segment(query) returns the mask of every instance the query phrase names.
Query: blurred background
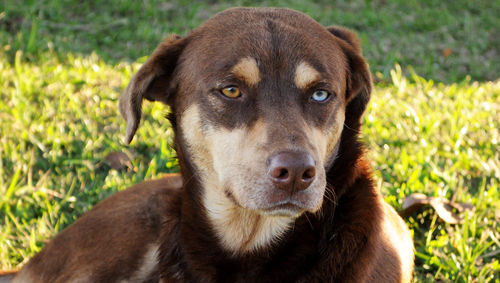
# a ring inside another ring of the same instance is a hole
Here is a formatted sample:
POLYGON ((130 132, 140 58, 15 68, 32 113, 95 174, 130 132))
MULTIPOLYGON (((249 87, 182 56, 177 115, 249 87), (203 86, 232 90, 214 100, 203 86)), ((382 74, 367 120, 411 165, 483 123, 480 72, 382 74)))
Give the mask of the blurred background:
POLYGON ((500 124, 500 0, 457 1, 379 0, 327 1, 202 1, 112 0, 108 1, 46 0, 2 0, 0 7, 0 269, 9 269, 21 266, 51 238, 102 199, 137 182, 178 170, 172 143, 172 132, 165 117, 169 109, 162 104, 145 103, 144 120, 131 146, 123 145, 125 124, 118 112, 118 99, 131 77, 161 40, 170 33, 185 34, 219 11, 235 6, 280 6, 302 11, 326 26, 341 25, 356 31, 362 40, 363 54, 370 64, 375 84, 372 100, 364 118, 363 138, 371 158, 377 184, 389 203, 405 214, 405 220, 414 234, 416 254, 415 282, 500 282, 500 191, 498 187, 500 176, 499 130, 500 124), (404 200, 409 197, 416 205, 410 207, 404 200))
POLYGON ((161 1, 157 0, 127 1, 116 0, 106 1, 47 0, 43 1, 16 1, 4 0, 0 7, 0 27, 1 43, 10 56, 17 50, 23 50, 25 55, 34 58, 42 52, 52 50, 58 53, 71 53, 89 54, 94 52, 109 63, 135 60, 150 53, 162 37, 170 33, 185 34, 218 11, 234 6, 276 6, 296 9, 308 14, 324 25, 343 25, 358 32, 363 42, 364 52, 373 70, 387 76, 396 62, 404 67, 412 66, 419 75, 436 80, 450 82, 463 80, 468 75, 473 80, 496 80, 500 73, 499 55, 500 37, 500 2, 495 0, 465 1, 417 1, 364 0, 346 1, 300 1, 296 0, 274 1, 161 1))

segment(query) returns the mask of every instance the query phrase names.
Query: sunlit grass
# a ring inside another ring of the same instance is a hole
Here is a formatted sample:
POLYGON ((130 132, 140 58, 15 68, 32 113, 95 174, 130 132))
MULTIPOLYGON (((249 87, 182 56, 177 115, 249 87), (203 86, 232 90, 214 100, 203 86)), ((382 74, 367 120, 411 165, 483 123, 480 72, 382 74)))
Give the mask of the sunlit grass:
MULTIPOLYGON (((18 51, 13 64, 0 52, 0 145, 0 268, 5 269, 20 265, 43 247, 44 243, 103 198, 134 183, 176 170, 174 154, 170 147, 172 132, 164 116, 168 111, 162 104, 146 103, 141 127, 132 145, 128 148, 122 144, 126 126, 117 109, 119 96, 140 64, 119 63, 114 65, 107 64, 95 55, 85 56, 68 55, 61 60, 54 54, 46 53, 35 63, 28 63, 18 51), (124 151, 132 158, 133 170, 116 171, 104 163, 105 156, 111 151, 124 151)), ((415 75, 404 77, 397 65, 386 80, 392 83, 376 85, 365 119, 363 138, 368 147, 379 187, 391 205, 400 209, 404 196, 417 192, 473 204, 476 210, 466 215, 463 224, 453 225, 442 223, 430 209, 421 210, 406 220, 412 229, 417 253, 415 275, 418 281, 433 282, 438 279, 460 282, 484 282, 499 279, 500 221, 500 192, 499 188, 500 168, 499 143, 500 82, 479 83, 468 81, 447 85, 429 81, 415 75)))
POLYGON ((441 222, 431 210, 421 210, 419 214, 410 217, 407 222, 413 229, 417 254, 416 265, 416 275, 420 280, 434 282, 437 278, 461 282, 483 282, 499 278, 500 238, 500 192, 499 188, 500 170, 499 134, 500 124, 500 81, 481 83, 466 81, 450 85, 435 83, 414 75, 407 79, 397 65, 391 72, 392 84, 376 86, 365 120, 363 131, 365 140, 370 149, 370 153, 381 190, 386 196, 386 200, 397 208, 401 207, 404 197, 412 193, 418 192, 433 196, 444 197, 454 201, 470 203, 475 207, 475 211, 466 215, 462 225, 451 225, 441 222))
POLYGON ((10 65, 4 54, 0 54, 0 98, 3 102, 0 107, 0 266, 6 269, 26 260, 41 249, 44 242, 92 207, 98 201, 113 193, 141 180, 154 177, 175 167, 174 153, 168 145, 171 140, 172 132, 162 115, 167 112, 161 105, 145 104, 145 113, 138 140, 133 147, 125 148, 122 143, 125 125, 117 111, 118 97, 139 64, 118 64, 111 67, 95 56, 77 57, 70 55, 64 60, 71 63, 62 65, 55 55, 48 54, 37 64, 26 63, 18 51, 14 65, 10 65), (105 155, 113 151, 125 151, 132 159, 133 171, 115 171, 104 163, 105 155))

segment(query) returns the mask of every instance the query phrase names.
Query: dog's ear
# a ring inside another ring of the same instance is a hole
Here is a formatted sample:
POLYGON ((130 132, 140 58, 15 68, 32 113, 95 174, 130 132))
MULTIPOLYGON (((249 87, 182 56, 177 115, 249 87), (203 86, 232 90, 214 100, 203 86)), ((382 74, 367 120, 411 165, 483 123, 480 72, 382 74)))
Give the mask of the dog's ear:
POLYGON ((164 103, 168 102, 170 92, 172 92, 171 85, 172 75, 177 64, 178 59, 187 42, 187 38, 182 38, 176 35, 171 35, 163 40, 154 51, 144 64, 138 71, 131 80, 121 98, 119 104, 120 112, 127 122, 126 137, 126 142, 130 143, 132 140, 140 122, 142 111, 142 103, 143 99, 147 99, 151 101, 160 101, 164 103))
POLYGON ((364 58, 362 57, 360 41, 355 33, 345 28, 336 26, 333 26, 326 29, 340 40, 338 41, 348 60, 349 68, 349 73, 347 76, 347 84, 346 99, 348 103, 346 114, 346 122, 349 122, 354 119, 359 121, 360 118, 365 109, 370 97, 372 86, 372 81, 368 65, 364 58))

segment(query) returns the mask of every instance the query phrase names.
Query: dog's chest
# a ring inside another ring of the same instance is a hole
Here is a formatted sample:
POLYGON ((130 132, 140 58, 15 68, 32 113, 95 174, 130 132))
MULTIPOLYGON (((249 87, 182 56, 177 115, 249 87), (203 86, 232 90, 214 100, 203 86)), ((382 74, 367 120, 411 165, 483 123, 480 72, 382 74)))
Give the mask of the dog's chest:
MULTIPOLYGON (((161 282, 278 282, 282 281, 295 282, 307 282, 306 278, 310 278, 312 270, 319 270, 320 256, 317 247, 318 234, 310 232, 309 224, 307 233, 290 233, 287 239, 271 249, 263 250, 243 256, 233 256, 223 251, 215 239, 208 241, 205 237, 206 233, 194 238, 187 237, 194 241, 183 241, 175 240, 175 232, 169 235, 174 237, 162 246, 168 245, 168 249, 160 253, 160 260, 161 282)), ((305 227, 301 223, 296 223, 295 232, 305 227)))

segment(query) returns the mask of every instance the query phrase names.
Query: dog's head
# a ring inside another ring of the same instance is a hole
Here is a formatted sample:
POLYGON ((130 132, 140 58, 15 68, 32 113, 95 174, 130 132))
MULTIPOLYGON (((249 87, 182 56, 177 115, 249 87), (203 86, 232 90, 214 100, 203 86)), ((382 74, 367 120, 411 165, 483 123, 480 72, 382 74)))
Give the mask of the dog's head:
POLYGON ((321 208, 326 184, 326 173, 336 158, 343 129, 351 123, 358 122, 368 101, 371 88, 371 80, 367 65, 361 55, 359 41, 353 33, 340 27, 325 28, 304 14, 286 9, 236 8, 219 13, 186 37, 171 36, 164 40, 130 82, 120 102, 120 109, 127 121, 127 142, 131 141, 139 123, 142 99, 162 101, 173 107, 178 149, 194 169, 204 187, 208 206, 224 203, 260 214, 293 218, 306 211, 315 212, 321 208))

